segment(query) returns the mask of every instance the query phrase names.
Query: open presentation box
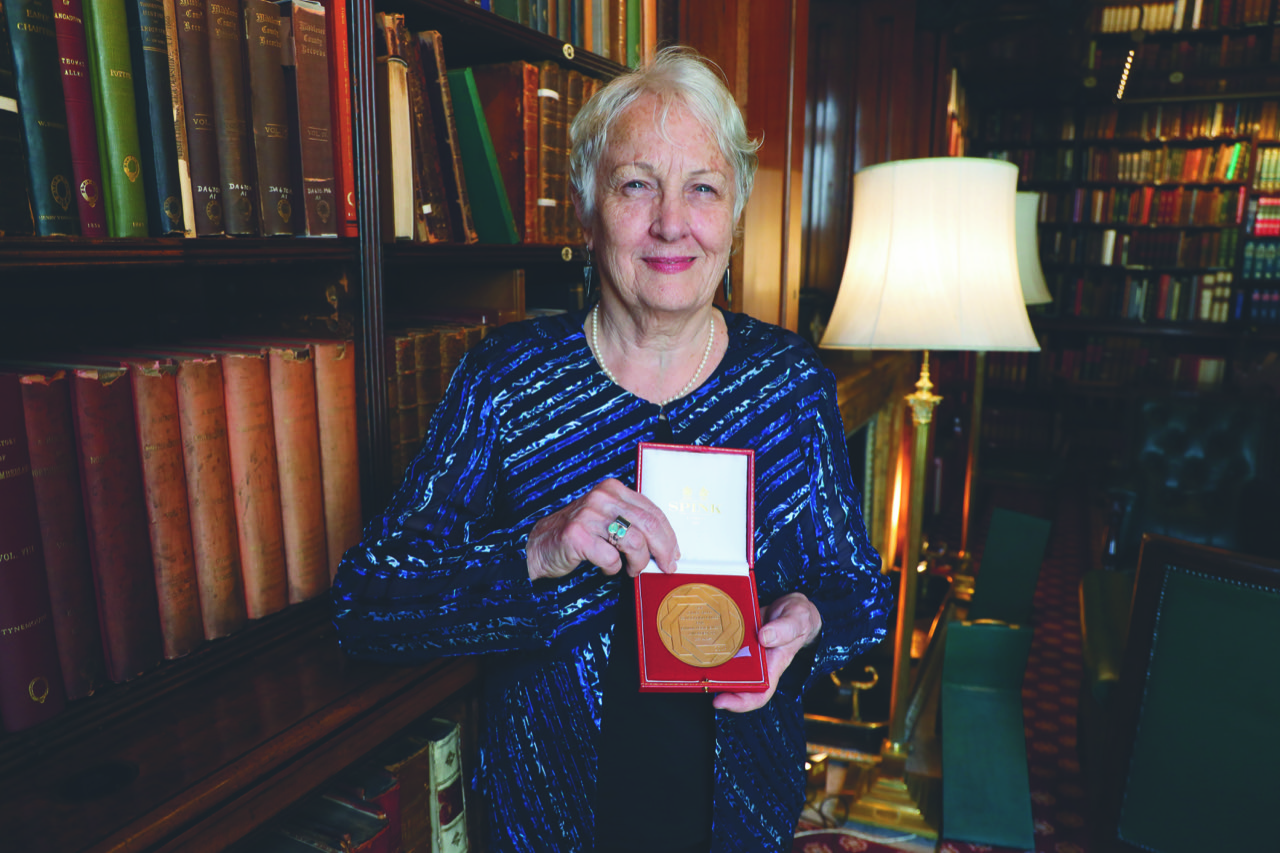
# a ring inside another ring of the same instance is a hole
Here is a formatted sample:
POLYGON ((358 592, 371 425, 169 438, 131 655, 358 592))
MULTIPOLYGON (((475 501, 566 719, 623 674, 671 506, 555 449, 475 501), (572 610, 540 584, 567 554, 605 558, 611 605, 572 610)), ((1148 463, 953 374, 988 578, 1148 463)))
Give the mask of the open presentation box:
POLYGON ((637 478, 638 490, 664 511, 676 534, 681 555, 677 572, 664 574, 652 560, 635 578, 640 680, 641 692, 764 692, 769 686, 767 667, 759 641, 759 609, 753 567, 753 450, 658 444, 640 443, 637 478))

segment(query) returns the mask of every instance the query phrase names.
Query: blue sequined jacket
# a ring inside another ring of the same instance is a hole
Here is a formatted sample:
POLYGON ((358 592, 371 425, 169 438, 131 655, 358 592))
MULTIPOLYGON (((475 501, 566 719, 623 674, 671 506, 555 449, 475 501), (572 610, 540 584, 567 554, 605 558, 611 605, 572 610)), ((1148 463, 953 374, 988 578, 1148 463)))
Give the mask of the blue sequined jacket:
POLYGON ((603 705, 602 680, 616 620, 631 618, 618 612, 619 581, 587 564, 562 579, 528 580, 525 543, 532 525, 612 476, 634 487, 637 442, 654 439, 660 414, 666 414, 674 442, 755 449, 755 576, 762 606, 791 591, 801 591, 817 606, 823 621, 820 637, 793 660, 768 705, 748 714, 715 711, 713 850, 740 853, 788 850, 804 797, 802 692, 808 681, 832 671, 883 637, 891 595, 865 531, 830 373, 798 336, 742 315, 726 314, 730 345, 720 365, 699 389, 661 409, 613 384, 597 366, 582 334, 583 311, 499 328, 463 359, 431 423, 426 440, 386 512, 366 525, 363 541, 345 554, 334 583, 335 621, 344 651, 363 660, 409 663, 455 654, 490 654, 485 689, 485 723, 475 783, 487 800, 495 851, 592 851, 597 746, 603 705))

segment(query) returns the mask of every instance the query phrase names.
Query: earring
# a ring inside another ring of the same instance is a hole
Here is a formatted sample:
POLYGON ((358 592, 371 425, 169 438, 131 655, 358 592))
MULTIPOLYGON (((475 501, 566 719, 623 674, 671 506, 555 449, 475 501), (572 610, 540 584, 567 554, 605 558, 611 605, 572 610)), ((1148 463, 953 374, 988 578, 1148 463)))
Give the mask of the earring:
POLYGON ((586 263, 583 268, 584 292, 583 294, 584 304, 590 301, 594 280, 594 270, 589 247, 585 249, 587 258, 586 263))
POLYGON ((725 271, 722 284, 723 295, 727 306, 732 307, 733 293, 730 269, 727 267, 725 271))

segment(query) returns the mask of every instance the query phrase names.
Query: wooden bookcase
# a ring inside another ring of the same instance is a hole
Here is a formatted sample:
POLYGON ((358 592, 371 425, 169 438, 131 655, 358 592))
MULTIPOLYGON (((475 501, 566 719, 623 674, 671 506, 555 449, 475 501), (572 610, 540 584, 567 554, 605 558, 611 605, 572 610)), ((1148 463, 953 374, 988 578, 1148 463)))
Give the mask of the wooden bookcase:
MULTIPOLYGON (((293 607, 123 684, 110 684, 42 725, 0 739, 0 846, 33 851, 218 851, 235 842, 423 715, 442 711, 474 721, 482 663, 470 657, 402 667, 353 662, 341 655, 330 621, 328 599, 323 598, 293 607)), ((429 302, 432 292, 494 271, 520 269, 543 294, 582 278, 580 247, 381 244, 373 110, 373 12, 402 12, 412 30, 440 29, 450 66, 521 59, 552 59, 596 77, 614 77, 622 67, 460 0, 353 0, 348 7, 360 237, 353 239, 158 239, 0 238, 0 359, 47 348, 149 343, 234 332, 346 335, 357 341, 362 494, 366 519, 384 505, 392 488, 385 363, 382 357, 388 313, 408 291, 429 302)))

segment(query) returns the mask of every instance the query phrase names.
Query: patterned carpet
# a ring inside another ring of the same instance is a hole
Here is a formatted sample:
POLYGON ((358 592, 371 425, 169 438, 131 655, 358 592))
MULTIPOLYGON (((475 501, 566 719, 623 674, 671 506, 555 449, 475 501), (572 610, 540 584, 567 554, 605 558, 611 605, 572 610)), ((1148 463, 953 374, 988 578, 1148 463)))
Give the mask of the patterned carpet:
MULTIPOLYGON (((1085 793, 1076 752, 1076 715, 1082 666, 1077 587, 1087 563, 1087 523, 1083 498, 1066 494, 1061 501, 1049 501, 1041 491, 1004 489, 992 499, 991 505, 1054 518, 1048 550, 1039 578, 1034 601, 1034 633, 1022 693, 1036 846, 1035 853, 1088 853, 1085 793)), ((801 822, 791 853, 896 853, 904 849, 920 850, 920 843, 890 846, 869 840, 857 828, 819 831, 819 827, 801 822)), ((1011 853, 1011 849, 947 840, 944 826, 937 853, 1011 853)), ((988 518, 973 526, 974 547, 980 574, 980 559, 988 518)))

